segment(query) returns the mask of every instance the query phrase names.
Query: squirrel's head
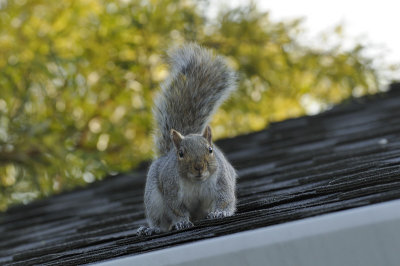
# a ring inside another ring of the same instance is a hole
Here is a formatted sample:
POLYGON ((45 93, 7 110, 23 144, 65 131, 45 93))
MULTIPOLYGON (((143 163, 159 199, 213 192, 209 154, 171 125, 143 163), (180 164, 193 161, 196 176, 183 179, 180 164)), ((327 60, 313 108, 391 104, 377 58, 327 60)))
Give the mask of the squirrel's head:
POLYGON ((171 130, 171 138, 174 145, 178 163, 180 175, 187 178, 192 181, 204 181, 210 177, 217 169, 217 163, 213 149, 211 128, 207 126, 202 134, 191 134, 184 136, 174 129, 171 130))

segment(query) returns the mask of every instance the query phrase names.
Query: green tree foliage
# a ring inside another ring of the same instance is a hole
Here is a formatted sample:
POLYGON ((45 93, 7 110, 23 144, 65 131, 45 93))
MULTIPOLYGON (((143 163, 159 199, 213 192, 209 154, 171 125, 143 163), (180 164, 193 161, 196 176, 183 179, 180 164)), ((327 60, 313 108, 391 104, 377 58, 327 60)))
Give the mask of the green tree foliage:
POLYGON ((359 93, 374 92, 377 87, 377 74, 370 59, 362 57, 363 47, 357 46, 347 50, 337 47, 320 50, 303 46, 297 42, 302 33, 300 20, 284 22, 272 22, 267 13, 259 12, 254 4, 243 8, 221 10, 215 21, 205 17, 208 3, 203 1, 154 0, 150 1, 130 0, 108 1, 100 0, 61 1, 28 0, 0 0, 0 209, 6 208, 10 203, 23 202, 89 182, 107 175, 130 170, 141 161, 152 156, 152 118, 151 114, 152 100, 160 82, 166 77, 168 69, 163 61, 166 49, 172 44, 194 41, 211 48, 228 57, 229 63, 240 73, 239 90, 216 115, 212 125, 217 137, 230 136, 264 128, 269 122, 304 114, 310 103, 327 106, 351 95, 355 90, 359 93))

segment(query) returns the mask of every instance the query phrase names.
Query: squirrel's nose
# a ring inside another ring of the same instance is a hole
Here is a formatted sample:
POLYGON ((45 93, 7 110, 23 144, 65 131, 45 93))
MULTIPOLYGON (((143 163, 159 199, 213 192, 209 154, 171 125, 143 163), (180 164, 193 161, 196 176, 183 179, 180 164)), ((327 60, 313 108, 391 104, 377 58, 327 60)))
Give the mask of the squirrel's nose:
POLYGON ((195 170, 200 172, 203 171, 204 167, 204 164, 195 164, 194 167, 195 170))

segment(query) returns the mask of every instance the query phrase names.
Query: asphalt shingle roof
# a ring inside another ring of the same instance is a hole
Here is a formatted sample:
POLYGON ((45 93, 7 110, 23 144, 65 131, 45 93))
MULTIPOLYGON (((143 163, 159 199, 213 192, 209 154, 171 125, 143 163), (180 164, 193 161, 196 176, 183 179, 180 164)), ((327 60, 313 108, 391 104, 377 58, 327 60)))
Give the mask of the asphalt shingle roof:
POLYGON ((86 187, 58 195, 23 206, 17 206, 0 215, 0 264, 23 265, 36 264, 49 265, 73 265, 94 262, 126 255, 133 255, 204 239, 286 222, 323 214, 400 198, 400 85, 396 84, 389 92, 351 100, 319 115, 293 119, 273 124, 266 130, 220 141, 216 143, 226 154, 239 173, 238 188, 238 210, 235 216, 217 220, 198 221, 193 228, 183 231, 166 233, 149 237, 136 237, 136 229, 144 223, 143 192, 147 166, 143 166, 131 173, 109 178, 86 187))

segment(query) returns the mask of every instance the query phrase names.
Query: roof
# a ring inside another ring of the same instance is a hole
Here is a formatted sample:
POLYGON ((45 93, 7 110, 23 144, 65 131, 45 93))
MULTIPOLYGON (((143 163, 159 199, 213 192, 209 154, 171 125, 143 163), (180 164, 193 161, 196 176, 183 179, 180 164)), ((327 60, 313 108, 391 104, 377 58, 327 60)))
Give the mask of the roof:
POLYGON ((147 165, 143 165, 131 173, 110 177, 86 187, 58 195, 23 206, 17 206, 0 215, 0 264, 32 264, 73 265, 101 261, 122 256, 139 254, 196 241, 279 224, 352 208, 400 199, 400 84, 396 84, 389 92, 353 99, 319 115, 296 118, 273 124, 266 130, 216 142, 238 171, 238 210, 236 215, 218 220, 206 220, 196 223, 194 227, 183 231, 166 233, 149 237, 136 237, 136 229, 144 223, 143 194, 147 165))
POLYGON ((289 222, 202 240, 132 256, 120 257, 95 264, 101 266, 121 266, 142 265, 163 266, 167 265, 184 266, 207 266, 211 265, 226 266, 250 266, 271 265, 288 266, 292 265, 303 266, 322 265, 326 266, 349 265, 371 266, 384 265, 398 266, 400 259, 398 248, 400 244, 400 200, 394 200, 370 205, 316 216, 289 222))

